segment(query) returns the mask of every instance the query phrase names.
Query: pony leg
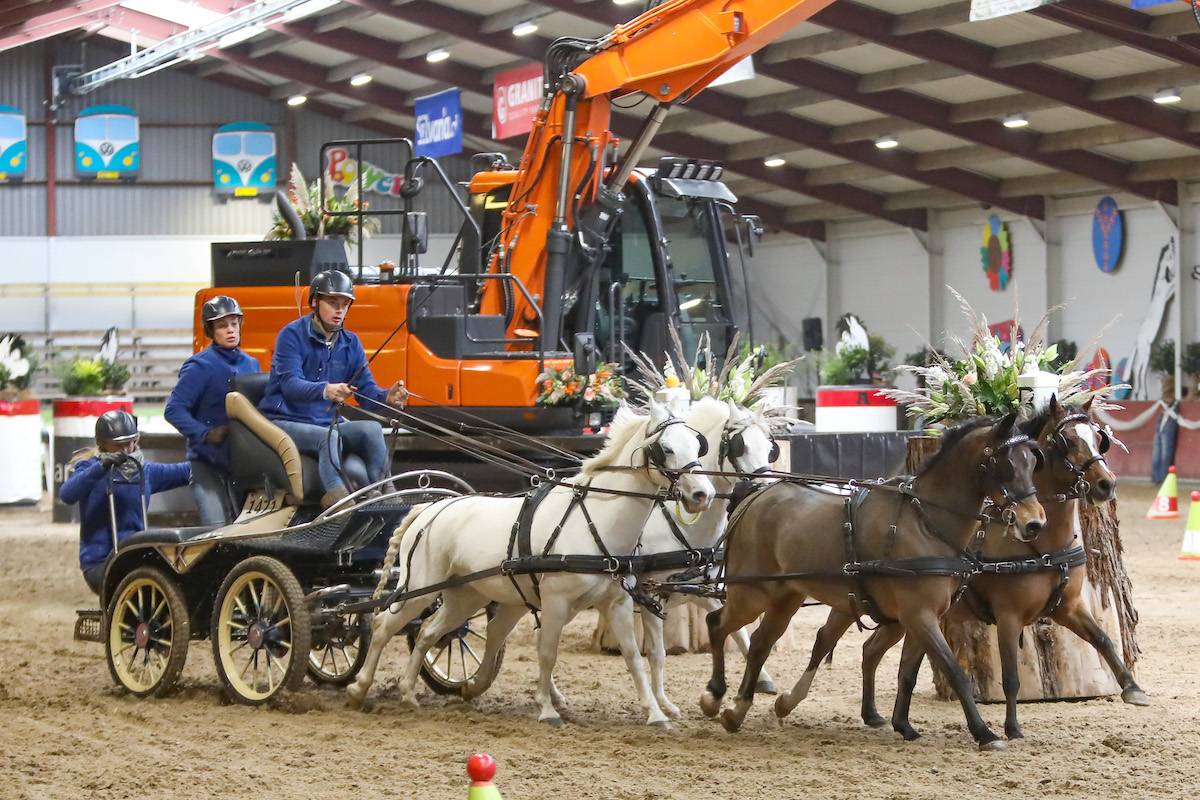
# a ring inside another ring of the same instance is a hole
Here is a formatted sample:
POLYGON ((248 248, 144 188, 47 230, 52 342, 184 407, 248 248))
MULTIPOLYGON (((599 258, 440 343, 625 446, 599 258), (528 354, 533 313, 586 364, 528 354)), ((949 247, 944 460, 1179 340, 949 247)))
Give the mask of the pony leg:
POLYGON ((654 614, 643 612, 641 615, 645 646, 650 668, 650 676, 653 693, 661 709, 671 718, 679 720, 683 714, 678 707, 670 701, 665 692, 665 663, 666 659, 664 629, 664 621, 654 614))
POLYGON ((413 708, 419 707, 415 692, 415 686, 427 651, 442 638, 454 631, 486 605, 486 601, 476 592, 465 586, 442 591, 442 605, 433 615, 423 621, 408 659, 400 685, 400 698, 402 703, 413 708))
MULTIPOLYGON (((756 693, 773 695, 778 693, 774 682, 764 666, 756 687, 756 693)), ((750 642, 750 637, 744 626, 735 631, 732 635, 736 645, 744 658, 747 656, 750 642)), ((710 613, 721 606, 720 600, 713 598, 693 596, 690 601, 710 613)))
POLYGON ((569 606, 567 598, 543 593, 541 615, 541 625, 537 641, 539 668, 537 699, 540 705, 539 720, 555 727, 561 726, 563 722, 553 703, 553 673, 556 663, 562 630, 569 617, 569 606))
POLYGON ((830 613, 826 622, 818 632, 806 670, 790 691, 777 697, 774 706, 775 714, 780 718, 786 717, 807 695, 821 662, 833 649, 855 618, 834 609, 830 613))
POLYGON ((902 735, 907 742, 917 739, 920 735, 912 726, 909 719, 911 702, 921 664, 925 654, 924 648, 916 635, 905 635, 898 675, 897 692, 891 720, 893 729, 902 735))
POLYGON ((1019 643, 1022 627, 1021 620, 1011 613, 1000 613, 996 615, 997 635, 1002 674, 1002 687, 1006 700, 1005 734, 1009 740, 1024 738, 1018 721, 1017 702, 1020 687, 1019 668, 1019 643))
POLYGON ((398 604, 380 611, 372 616, 372 635, 365 661, 354 682, 346 686, 347 702, 351 707, 362 708, 373 682, 381 654, 388 642, 427 607, 432 600, 422 603, 419 598, 411 602, 398 604))
MULTIPOLYGON (((1006 748, 1005 742, 992 732, 982 717, 975 702, 970 681, 959 665, 939 626, 937 616, 931 611, 925 610, 913 619, 904 619, 906 631, 906 649, 909 639, 918 639, 917 646, 929 653, 931 659, 949 679, 960 701, 970 732, 981 750, 1002 750, 1006 748)), ((916 671, 911 674, 912 684, 908 688, 909 697, 915 685, 916 671)))
POLYGON ((722 701, 727 689, 725 673, 725 641, 733 631, 741 628, 759 616, 763 612, 762 595, 757 592, 744 591, 736 594, 729 594, 726 604, 707 614, 706 621, 710 642, 713 669, 711 677, 700 699, 700 706, 706 717, 715 717, 720 710, 722 701))
POLYGON ((771 648, 787 629, 789 623, 803 600, 803 595, 796 597, 786 597, 782 603, 770 606, 765 613, 760 624, 751 637, 751 642, 747 657, 747 663, 734 707, 723 710, 720 718, 723 726, 729 732, 736 732, 741 726, 753 702, 755 687, 763 665, 770 654, 771 648))
POLYGON ((470 700, 480 696, 492 685, 498 672, 500 652, 506 640, 517 623, 524 617, 528 610, 524 605, 500 605, 495 608, 492 618, 487 621, 485 649, 480 668, 462 689, 461 695, 464 700, 470 700))
POLYGON ((875 683, 878 667, 883 657, 904 635, 904 627, 897 623, 890 623, 877 628, 863 645, 861 717, 866 725, 878 728, 886 725, 887 721, 878 713, 875 696, 875 683))
POLYGON ((616 638, 637 692, 641 706, 648 712, 647 724, 662 727, 669 727, 669 720, 663 712, 651 688, 645 660, 640 653, 635 636, 633 601, 625 591, 621 590, 608 607, 608 615, 610 630, 616 638))
POLYGON ((1109 666, 1122 689, 1122 699, 1125 703, 1140 706, 1149 706, 1149 700, 1118 653, 1115 644, 1087 609, 1078 600, 1061 604, 1051 616, 1054 621, 1070 630, 1093 646, 1109 666))

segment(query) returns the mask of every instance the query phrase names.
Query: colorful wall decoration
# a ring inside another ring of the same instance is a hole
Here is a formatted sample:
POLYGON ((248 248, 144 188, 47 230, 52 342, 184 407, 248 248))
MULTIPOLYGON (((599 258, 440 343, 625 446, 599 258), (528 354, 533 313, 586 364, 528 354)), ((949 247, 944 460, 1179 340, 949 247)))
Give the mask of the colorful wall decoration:
POLYGON ((1006 288, 1011 278, 1013 267, 1011 240, 1006 227, 997 215, 991 214, 984 228, 981 252, 982 267, 988 279, 992 291, 1000 291, 1006 288))
POLYGON ((214 133, 212 141, 213 175, 214 189, 218 194, 236 197, 255 197, 261 192, 270 192, 274 190, 277 174, 277 152, 276 137, 269 126, 263 123, 242 121, 222 125, 214 133))
POLYGON ((1008 352, 1013 343, 1012 338, 1013 331, 1015 325, 1017 338, 1020 342, 1024 340, 1024 335, 1023 328, 1016 324, 1014 320, 1011 319, 988 325, 989 332, 999 340, 1001 352, 1008 352))
POLYGON ((1094 257, 1097 265, 1102 272, 1109 273, 1116 271, 1122 257, 1125 236, 1123 215, 1113 197, 1105 196, 1098 203, 1093 213, 1092 228, 1092 244, 1094 257))
POLYGON ((0 104, 0 183, 19 182, 24 179, 27 166, 27 131, 25 114, 18 108, 0 104))
POLYGON ((138 117, 132 108, 118 105, 98 105, 81 110, 75 122, 74 130, 76 175, 82 179, 109 180, 134 180, 140 168, 140 137, 138 117))
POLYGON ((326 176, 332 184, 349 187, 356 182, 358 173, 361 167, 363 191, 395 197, 399 197, 405 181, 403 173, 392 173, 364 159, 360 162, 350 156, 350 151, 345 147, 338 146, 326 149, 326 176))

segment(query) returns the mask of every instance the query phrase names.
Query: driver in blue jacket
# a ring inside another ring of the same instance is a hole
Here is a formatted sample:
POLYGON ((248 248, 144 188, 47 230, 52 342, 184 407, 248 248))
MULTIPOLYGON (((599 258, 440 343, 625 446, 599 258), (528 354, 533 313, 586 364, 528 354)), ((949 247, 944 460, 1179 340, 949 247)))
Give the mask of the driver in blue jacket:
POLYGON ((117 541, 146 528, 143 509, 152 494, 187 485, 190 478, 189 463, 162 464, 146 462, 138 445, 139 435, 135 418, 125 411, 108 411, 98 419, 95 428, 96 448, 83 451, 73 463, 73 472, 61 486, 59 497, 66 505, 80 503, 80 535, 79 562, 83 577, 90 589, 99 595, 107 560, 113 551, 114 543, 113 521, 109 506, 110 472, 117 541))
POLYGON ((367 364, 365 353, 358 336, 342 327, 355 297, 351 277, 338 269, 317 273, 310 286, 309 301, 313 313, 289 323, 277 335, 269 383, 258 409, 290 436, 300 451, 317 457, 323 492, 321 506, 327 508, 346 497, 349 492, 342 475, 343 450, 362 457, 371 484, 385 477, 389 459, 381 425, 371 420, 334 422, 337 406, 356 395, 367 410, 378 412, 375 404, 399 405, 408 396, 400 380, 387 389, 377 385, 367 364))
POLYGON ((212 341, 212 345, 186 360, 178 373, 178 380, 167 401, 164 416, 187 440, 187 457, 192 467, 193 491, 202 525, 223 526, 234 518, 234 510, 227 484, 229 454, 227 441, 228 427, 225 400, 233 376, 260 372, 258 362, 240 349, 243 312, 235 298, 219 295, 208 300, 200 310, 204 332, 212 341))

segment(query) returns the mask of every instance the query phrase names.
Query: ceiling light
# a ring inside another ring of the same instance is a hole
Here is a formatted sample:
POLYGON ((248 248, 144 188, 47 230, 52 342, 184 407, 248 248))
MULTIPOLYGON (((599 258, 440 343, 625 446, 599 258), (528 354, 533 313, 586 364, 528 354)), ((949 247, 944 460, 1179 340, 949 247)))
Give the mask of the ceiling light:
POLYGON ((771 156, 763 160, 764 166, 773 168, 783 166, 787 161, 781 156, 771 156))
POLYGON ((299 94, 288 97, 287 101, 287 105, 294 107, 302 105, 307 101, 307 96, 302 94, 299 94))
POLYGON ((226 34, 219 39, 216 46, 220 49, 228 48, 254 37, 264 32, 266 27, 260 25, 249 25, 226 34))
POLYGON ((348 80, 351 85, 356 87, 365 85, 371 82, 373 78, 369 73, 357 73, 348 80))
POLYGON ((898 140, 893 135, 885 135, 875 139, 875 146, 879 149, 884 150, 896 148, 899 144, 898 140))
POLYGON ((1029 125, 1029 120, 1024 114, 1017 113, 1004 116, 1002 123, 1006 128, 1015 129, 1025 127, 1029 125))
POLYGON ((450 56, 449 50, 442 48, 438 48, 430 51, 426 54, 426 60, 431 63, 435 63, 447 60, 450 56))
POLYGON ((1171 104, 1180 102, 1182 99, 1179 89, 1174 87, 1167 87, 1156 92, 1153 98, 1154 102, 1160 104, 1171 104))
POLYGON ((539 29, 537 23, 532 20, 527 20, 516 24, 512 29, 513 36, 521 37, 533 34, 539 29))

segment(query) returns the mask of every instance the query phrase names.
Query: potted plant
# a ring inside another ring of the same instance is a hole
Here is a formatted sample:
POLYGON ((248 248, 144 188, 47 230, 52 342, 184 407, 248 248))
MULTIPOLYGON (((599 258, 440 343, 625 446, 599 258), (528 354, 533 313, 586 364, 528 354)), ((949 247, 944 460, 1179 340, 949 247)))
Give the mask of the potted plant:
MULTIPOLYGON (((753 348, 747 343, 740 348, 737 361, 741 364, 751 363, 756 376, 787 362, 794 366, 799 360, 791 352, 787 344, 781 343, 775 344, 771 343, 759 345, 753 348)), ((790 382, 790 374, 792 370, 788 369, 788 375, 783 375, 778 383, 765 387, 763 391, 765 397, 769 398, 769 404, 774 407, 783 408, 795 408, 798 397, 798 391, 795 385, 790 382)))
POLYGON ((20 335, 8 334, 0 337, 0 441, 4 442, 6 458, 0 460, 0 504, 23 503, 36 503, 42 495, 42 452, 40 403, 31 391, 31 381, 38 362, 20 335))
POLYGON ((1200 392, 1200 342, 1194 342, 1187 345, 1182 356, 1181 367, 1183 372, 1191 378, 1190 385, 1194 390, 1193 397, 1197 396, 1196 392, 1200 392))
POLYGON ((891 378, 890 361, 896 350, 879 335, 869 335, 861 320, 853 314, 845 314, 837 322, 839 337, 833 350, 824 353, 820 370, 822 382, 816 393, 816 427, 819 432, 880 432, 895 431, 898 426, 896 402, 884 393, 863 387, 884 385, 891 378))
POLYGON ((103 336, 98 352, 90 358, 77 356, 63 363, 56 369, 65 397, 54 400, 54 433, 53 442, 55 499, 52 518, 57 522, 67 522, 76 520, 77 506, 66 506, 57 500, 58 490, 66 476, 66 467, 74 453, 83 448, 94 446, 94 426, 98 417, 111 410, 133 411, 133 401, 124 394, 130 375, 129 369, 118 360, 119 336, 116 328, 110 328, 103 336))
MULTIPOLYGON (((330 194, 322 204, 320 181, 306 182, 298 166, 293 163, 289 179, 288 197, 300 218, 308 238, 345 238, 350 244, 358 241, 358 217, 350 215, 340 216, 328 212, 355 212, 361 207, 365 211, 369 205, 364 201, 360 203, 357 185, 353 184, 339 193, 336 187, 330 187, 330 194)), ((277 209, 273 216, 272 225, 266 235, 266 240, 287 240, 293 238, 292 226, 277 209)), ((364 239, 380 231, 378 218, 364 216, 362 220, 362 235, 364 239)))
POLYGON ((1166 339, 1156 343, 1151 347, 1148 365, 1151 371, 1160 375, 1161 398, 1168 403, 1173 402, 1176 396, 1175 385, 1175 344, 1173 339, 1166 339))

